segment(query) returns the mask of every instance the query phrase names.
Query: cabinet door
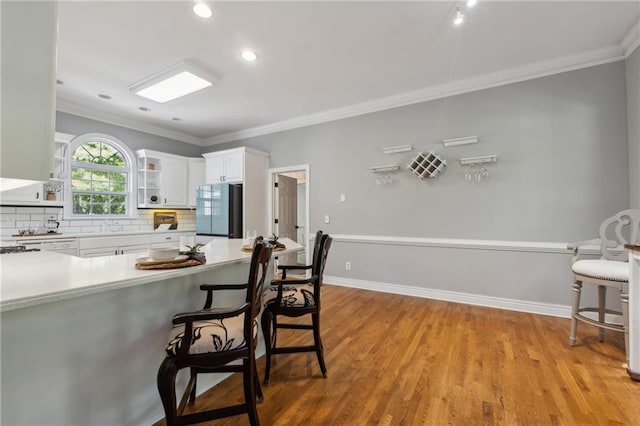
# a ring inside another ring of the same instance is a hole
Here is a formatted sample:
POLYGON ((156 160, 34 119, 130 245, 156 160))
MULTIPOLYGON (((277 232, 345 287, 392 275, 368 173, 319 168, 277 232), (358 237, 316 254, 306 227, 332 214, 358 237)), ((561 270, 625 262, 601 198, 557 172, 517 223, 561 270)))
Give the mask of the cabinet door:
POLYGON ((205 185, 205 160, 202 158, 189 158, 188 162, 187 197, 187 206, 196 208, 196 189, 198 186, 205 185))
POLYGON ((146 245, 138 245, 136 246, 125 246, 120 248, 119 252, 120 254, 137 253, 147 253, 150 246, 146 245))
POLYGON ((244 152, 237 152, 233 153, 224 155, 223 159, 224 167, 224 175, 223 173, 225 183, 240 183, 244 181, 244 152))
POLYGON ((187 206, 187 163, 186 159, 168 158, 162 158, 162 177, 161 181, 162 195, 162 201, 164 205, 171 206, 187 206))
POLYGON ((206 184, 217 184, 223 182, 224 169, 224 165, 223 156, 212 156, 206 158, 205 169, 205 180, 206 184))
POLYGON ((103 248, 81 249, 78 252, 80 257, 87 258, 107 256, 111 256, 115 255, 119 253, 118 247, 105 247, 103 248))
POLYGON ((0 192, 0 204, 10 204, 14 203, 29 204, 41 203, 42 197, 43 185, 40 183, 0 192))

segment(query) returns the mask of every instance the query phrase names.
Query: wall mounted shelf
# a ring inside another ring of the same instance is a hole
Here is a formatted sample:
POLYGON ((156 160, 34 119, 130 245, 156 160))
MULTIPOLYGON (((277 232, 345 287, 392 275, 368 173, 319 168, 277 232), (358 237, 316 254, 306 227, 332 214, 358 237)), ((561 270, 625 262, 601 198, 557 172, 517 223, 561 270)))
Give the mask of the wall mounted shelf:
POLYGON ((474 144, 479 142, 479 138, 476 136, 471 136, 467 137, 457 138, 443 140, 443 146, 448 147, 461 145, 474 144))
POLYGON ((426 153, 421 152, 406 166, 421 179, 430 178, 434 178, 438 176, 438 174, 442 172, 446 166, 446 161, 438 155, 430 151, 426 153))
POLYGON ((377 166, 371 167, 371 171, 374 173, 386 173, 395 171, 399 170, 399 166, 397 165, 387 165, 383 166, 377 166))
POLYGON ((460 158, 460 164, 463 165, 472 165, 488 163, 496 162, 497 160, 497 156, 495 155, 486 155, 488 156, 468 157, 464 158, 460 158))
POLYGON ((386 154, 392 154, 411 151, 413 149, 411 145, 401 145, 403 146, 386 147, 382 148, 383 152, 386 154))

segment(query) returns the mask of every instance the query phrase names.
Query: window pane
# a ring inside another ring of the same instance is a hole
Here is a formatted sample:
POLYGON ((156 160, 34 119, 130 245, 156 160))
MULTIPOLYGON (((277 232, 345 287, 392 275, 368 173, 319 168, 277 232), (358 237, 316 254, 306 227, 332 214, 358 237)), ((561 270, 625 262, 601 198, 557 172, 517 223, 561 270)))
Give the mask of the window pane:
POLYGON ((126 197, 124 196, 112 196, 111 199, 110 213, 116 215, 125 215, 126 213, 126 197))
POLYGON ((89 214, 90 210, 90 195, 74 194, 73 197, 73 214, 89 214))
POLYGON ((81 168, 72 168, 72 173, 71 188, 78 190, 89 190, 91 187, 90 176, 91 178, 91 171, 81 168))
POLYGON ((111 186, 111 192, 126 192, 126 174, 122 173, 110 172, 111 186))
POLYGON ((92 191, 107 192, 109 191, 109 179, 108 181, 109 172, 104 171, 92 170, 92 191))

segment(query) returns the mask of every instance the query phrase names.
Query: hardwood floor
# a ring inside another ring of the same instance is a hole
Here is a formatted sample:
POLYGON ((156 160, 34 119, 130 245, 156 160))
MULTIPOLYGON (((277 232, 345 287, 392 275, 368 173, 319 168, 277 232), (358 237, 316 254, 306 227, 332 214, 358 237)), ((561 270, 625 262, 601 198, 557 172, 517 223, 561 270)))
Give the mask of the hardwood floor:
MULTIPOLYGON (((569 348, 569 320, 551 317, 326 285, 323 289, 322 331, 329 378, 323 380, 314 353, 276 355, 272 363, 271 384, 263 387, 265 398, 258 408, 262 425, 411 425, 431 424, 472 425, 481 424, 532 425, 640 424, 640 383, 631 381, 624 369, 624 343, 621 333, 608 332, 604 343, 597 342, 597 328, 579 324, 577 347, 569 348)), ((223 405, 242 399, 241 379, 235 375, 198 398, 195 407, 223 405)), ((286 329, 279 337, 293 343, 310 341, 310 333, 286 329)), ((218 425, 248 425, 247 416, 237 416, 212 423, 218 425)), ((261 357, 258 366, 262 378, 264 361, 261 357)))

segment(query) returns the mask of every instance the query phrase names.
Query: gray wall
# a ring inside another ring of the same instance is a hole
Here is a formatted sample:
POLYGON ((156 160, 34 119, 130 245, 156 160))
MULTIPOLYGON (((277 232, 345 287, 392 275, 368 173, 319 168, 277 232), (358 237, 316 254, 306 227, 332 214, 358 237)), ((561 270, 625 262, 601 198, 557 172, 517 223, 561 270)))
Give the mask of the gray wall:
POLYGON ((629 206, 628 161, 624 61, 599 66, 381 112, 249 139, 209 148, 213 150, 245 145, 271 152, 271 167, 310 163, 311 229, 324 228, 331 233, 543 241, 572 241, 592 237, 603 218, 629 206), (421 181, 405 170, 394 174, 394 183, 378 186, 368 167, 396 163, 404 167, 418 151, 433 150, 447 158, 448 166, 443 175, 433 180, 421 181), (498 154, 498 162, 489 166, 490 180, 477 185, 465 183, 464 172, 469 169, 459 165, 459 157, 498 154), (480 144, 446 148, 440 143, 443 138, 478 135, 480 144), (382 154, 380 147, 413 144, 414 152, 392 155, 382 154), (332 222, 326 227, 322 220, 325 214, 331 214, 332 222), (340 193, 348 195, 346 204, 339 201, 340 193))
POLYGON ((76 136, 87 133, 104 133, 115 137, 123 142, 133 151, 141 149, 148 149, 180 155, 188 157, 200 157, 202 152, 202 147, 195 145, 178 141, 172 139, 122 127, 115 125, 58 111, 56 113, 56 131, 71 134, 76 136))
POLYGON ((626 70, 627 98, 627 121, 628 133, 629 155, 630 206, 634 208, 640 208, 640 46, 625 60, 626 70))
MULTIPOLYGON (((310 231, 321 229, 333 234, 345 234, 493 240, 554 242, 563 244, 596 237, 599 224, 606 217, 629 206, 629 176, 625 63, 621 61, 404 107, 210 147, 210 152, 244 145, 271 152, 271 168, 310 163, 310 231), (420 181, 404 167, 418 151, 434 150, 449 162, 444 174, 433 180, 420 181), (489 166, 490 180, 478 184, 466 183, 464 175, 468 168, 459 165, 459 157, 497 154, 498 162, 489 166), (403 169, 393 175, 393 184, 379 185, 369 167, 396 163, 403 169), (479 144, 444 148, 441 139, 477 135, 481 139, 479 144), (414 152, 385 156, 380 147, 413 144, 414 152), (331 215, 331 224, 324 224, 324 214, 331 215), (341 192, 346 194, 347 203, 339 202, 341 192)), ((327 276, 364 287, 381 283, 414 289, 417 294, 426 290, 480 295, 486 298, 502 298, 565 306, 570 305, 570 255, 551 251, 532 253, 469 249, 420 247, 379 243, 354 243, 346 240, 334 242, 327 268, 327 276), (352 261, 352 271, 345 271, 346 260, 352 261)))

